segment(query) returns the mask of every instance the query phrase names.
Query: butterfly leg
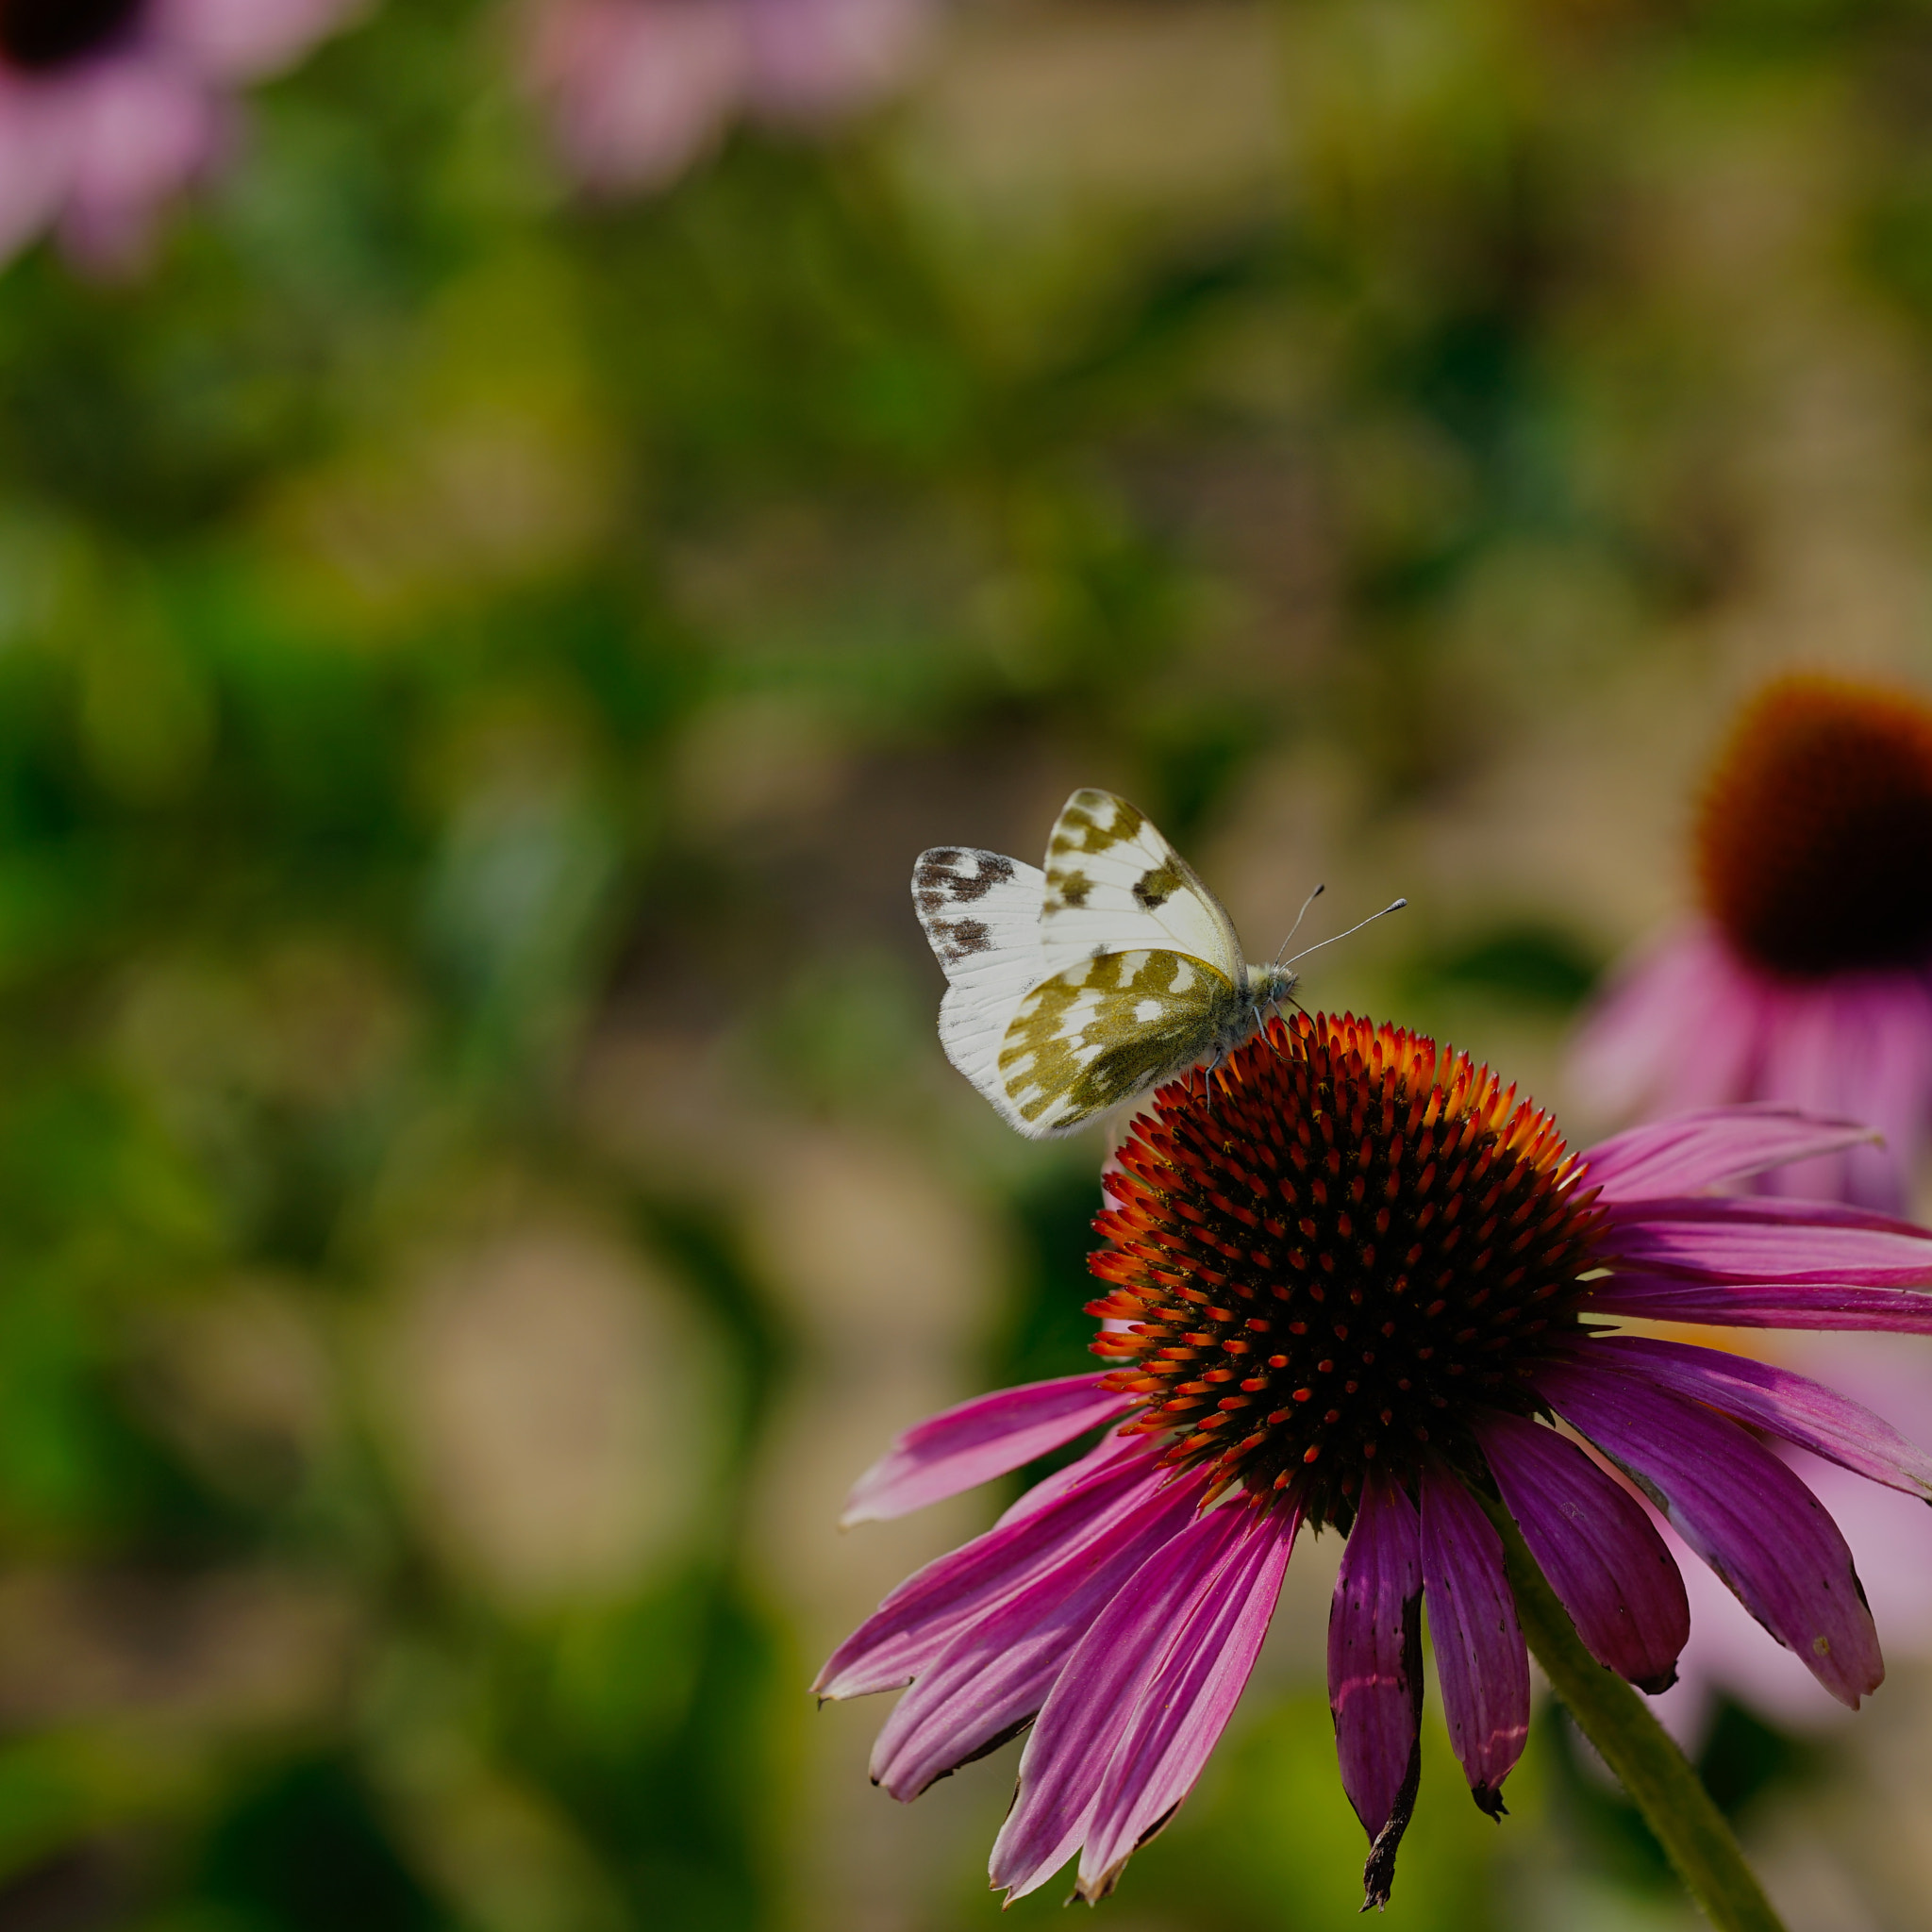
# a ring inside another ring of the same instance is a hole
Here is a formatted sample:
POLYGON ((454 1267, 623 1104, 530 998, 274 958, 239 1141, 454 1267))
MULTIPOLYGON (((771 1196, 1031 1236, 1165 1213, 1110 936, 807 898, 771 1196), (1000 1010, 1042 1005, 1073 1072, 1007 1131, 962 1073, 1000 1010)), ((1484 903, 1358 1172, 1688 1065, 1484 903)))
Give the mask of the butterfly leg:
POLYGON ((1205 1109, 1209 1120, 1213 1120, 1213 1077, 1225 1062, 1226 1055, 1224 1048, 1217 1046, 1213 1058, 1202 1068, 1205 1109))
MULTIPOLYGON (((1276 1009, 1274 1017, 1278 1017, 1281 1004, 1291 1006, 1305 1018, 1312 1019, 1307 1010, 1291 993, 1288 993, 1275 1003, 1276 1009)), ((1269 1027, 1265 1024, 1261 1031, 1272 1051, 1286 1063, 1292 1057, 1286 1054, 1274 1043, 1269 1027)))

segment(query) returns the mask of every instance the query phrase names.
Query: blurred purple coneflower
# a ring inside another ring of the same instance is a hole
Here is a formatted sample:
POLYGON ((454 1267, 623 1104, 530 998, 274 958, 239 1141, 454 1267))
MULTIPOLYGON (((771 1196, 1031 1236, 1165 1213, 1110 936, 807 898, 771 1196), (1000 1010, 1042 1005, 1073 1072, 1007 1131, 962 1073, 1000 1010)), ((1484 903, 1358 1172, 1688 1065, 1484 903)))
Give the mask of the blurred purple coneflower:
POLYGON ((1250 1675, 1300 1526, 1334 1527, 1347 1538, 1329 1623, 1329 1685, 1343 1786, 1372 1842, 1364 1879, 1371 1903, 1385 1901, 1420 1775, 1421 1612, 1426 1603, 1450 1737, 1478 1806, 1496 1815, 1530 1717, 1527 1660, 1492 1512, 1507 1510, 1595 1658, 1646 1690, 1668 1687, 1690 1625, 1684 1580, 1642 1503, 1603 1465, 1615 1465, 1832 1695, 1854 1707, 1884 1674, 1876 1637, 1843 1537, 1760 1431, 1919 1498, 1932 1500, 1932 1460, 1873 1413, 1807 1377, 1704 1347, 1603 1331, 1596 1318, 1628 1316, 1749 1326, 1932 1331, 1932 1233, 1847 1207, 1712 1194, 1739 1177, 1857 1144, 1862 1127, 1774 1107, 1716 1109, 1629 1132, 1576 1158, 1550 1121, 1463 1055, 1366 1020, 1296 1017, 1243 1047, 1216 1080, 1211 1112, 1187 1086, 1170 1086, 1134 1124, 1106 1186, 1097 1350, 1110 1371, 995 1392, 918 1425, 856 1485, 848 1521, 891 1517, 997 1475, 1104 1424, 1099 1446, 1026 1492, 990 1531, 908 1579, 830 1658, 815 1688, 831 1698, 910 1686, 878 1737, 873 1775, 902 1801, 1029 1726, 1014 1805, 991 1853, 992 1883, 1019 1897, 1078 1854, 1080 1893, 1099 1897, 1194 1784, 1250 1675))
POLYGON ((932 8, 932 0, 534 0, 529 41, 532 82, 549 106, 558 149, 567 167, 588 187, 603 192, 647 191, 667 186, 716 141, 734 115, 743 112, 775 123, 810 123, 862 106, 891 90, 908 72, 932 8))
POLYGON ((1765 1191, 1844 1199, 1894 1210, 1907 1200, 1932 1103, 1932 708, 1907 694, 1816 676, 1791 676, 1766 689, 1742 713, 1701 802, 1695 841, 1703 915, 1629 970, 1579 1034, 1574 1065, 1578 1091, 1624 1118, 1746 1100, 1774 1101, 1866 1121, 1883 1132, 1884 1143, 1856 1147, 1764 1176, 1765 1191))
POLYGON ((231 144, 236 90, 288 64, 342 19, 356 0, 0 0, 0 258, 49 226, 56 227, 72 256, 97 268, 121 268, 140 255, 162 203, 210 171, 231 144))

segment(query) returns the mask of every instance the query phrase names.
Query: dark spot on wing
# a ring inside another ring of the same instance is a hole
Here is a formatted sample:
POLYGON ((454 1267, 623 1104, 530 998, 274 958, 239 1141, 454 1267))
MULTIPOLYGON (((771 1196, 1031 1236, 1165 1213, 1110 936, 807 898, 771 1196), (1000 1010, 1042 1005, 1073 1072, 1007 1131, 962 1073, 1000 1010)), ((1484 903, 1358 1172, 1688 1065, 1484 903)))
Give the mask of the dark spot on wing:
POLYGON ((971 955, 991 950, 992 946, 991 929, 985 923, 975 920, 933 920, 929 929, 934 942, 946 963, 953 963, 971 955))
POLYGON ((1157 909, 1182 888, 1184 881, 1174 862, 1171 859, 1160 867, 1143 874, 1131 890, 1137 902, 1149 911, 1157 909))
POLYGON ((1060 875, 1057 881, 1059 895, 1065 905, 1074 908, 1084 908, 1092 888, 1092 880, 1082 872, 1071 872, 1060 875))
POLYGON ((986 851, 964 852, 958 849, 936 849, 922 855, 913 880, 921 910, 930 910, 941 904, 972 903, 983 897, 996 886, 1011 880, 1015 873, 1012 859, 986 851), (970 874, 954 869, 970 857, 975 868, 970 874), (930 906, 925 895, 934 894, 930 906))

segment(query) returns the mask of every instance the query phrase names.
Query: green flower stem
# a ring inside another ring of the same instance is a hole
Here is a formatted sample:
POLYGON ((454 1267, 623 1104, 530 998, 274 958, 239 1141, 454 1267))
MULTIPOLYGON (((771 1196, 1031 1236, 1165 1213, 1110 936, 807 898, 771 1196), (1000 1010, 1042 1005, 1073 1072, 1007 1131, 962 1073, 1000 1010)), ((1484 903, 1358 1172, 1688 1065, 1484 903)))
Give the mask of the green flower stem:
POLYGON ((1693 1897, 1714 1925, 1727 1932, 1784 1932, 1780 1922, 1749 1867, 1727 1824, 1682 1753, 1631 1685, 1592 1658, 1502 1504, 1483 1499, 1504 1542, 1507 1572, 1525 1640, 1561 1701, 1623 1784, 1693 1897))

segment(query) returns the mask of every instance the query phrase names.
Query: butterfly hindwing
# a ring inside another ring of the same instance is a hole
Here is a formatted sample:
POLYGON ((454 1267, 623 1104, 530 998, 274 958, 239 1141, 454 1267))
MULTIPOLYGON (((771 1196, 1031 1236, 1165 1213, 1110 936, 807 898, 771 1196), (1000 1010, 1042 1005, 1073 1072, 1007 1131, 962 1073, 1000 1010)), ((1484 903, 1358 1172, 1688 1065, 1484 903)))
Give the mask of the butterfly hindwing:
POLYGON ((1040 938, 1045 972, 1058 973, 1098 952, 1162 948, 1202 960, 1238 987, 1245 976, 1238 938, 1229 916, 1200 878, 1138 808, 1111 793, 1088 787, 1073 793, 1049 837, 1040 938))
POLYGON ((993 852, 972 848, 935 848, 919 856, 911 883, 916 912, 949 981, 940 1012, 940 1036, 946 1055, 1013 1126, 1030 1132, 1008 1099, 998 1068, 999 1049, 1019 1000, 1046 974, 1040 949, 1040 915, 1045 882, 1040 870, 993 852))
POLYGON ((1024 1133, 1037 1138, 1067 1132, 1194 1063, 1214 1047, 1241 996, 1232 981, 1208 961, 1169 949, 1139 948, 1091 956, 1033 988, 1019 1004, 996 1057, 1004 1114, 1024 1133))

